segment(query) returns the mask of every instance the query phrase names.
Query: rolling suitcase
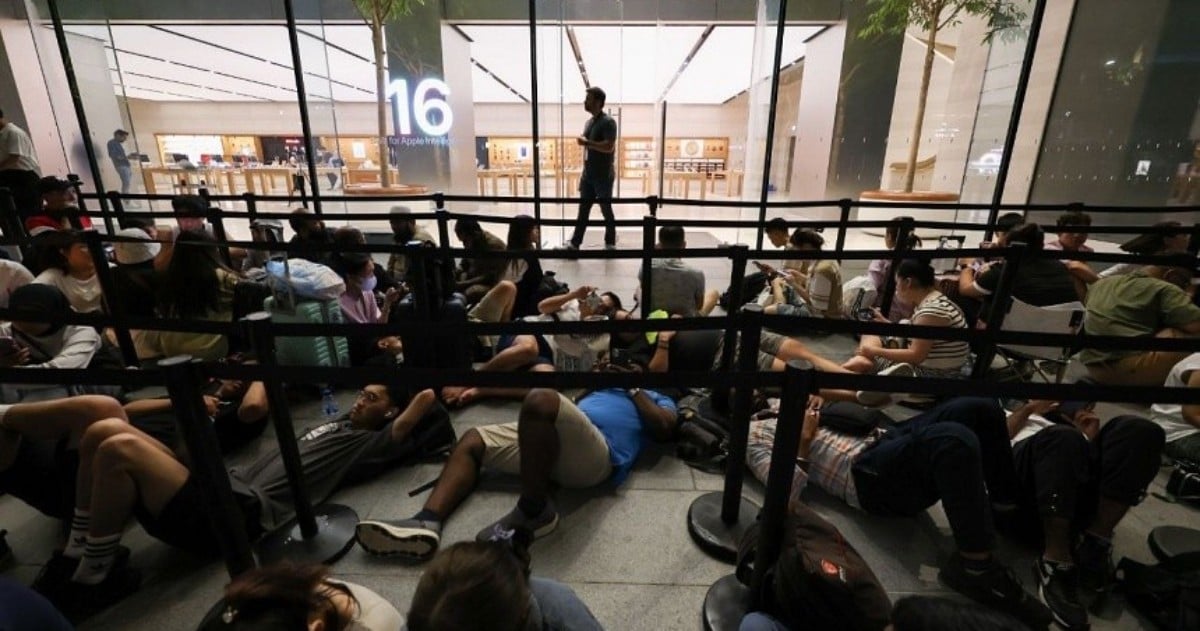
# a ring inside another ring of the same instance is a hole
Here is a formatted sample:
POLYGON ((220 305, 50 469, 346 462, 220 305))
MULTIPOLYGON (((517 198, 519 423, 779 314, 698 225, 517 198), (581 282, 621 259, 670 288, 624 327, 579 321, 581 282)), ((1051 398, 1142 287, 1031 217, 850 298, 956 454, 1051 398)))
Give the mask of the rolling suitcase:
MULTIPOLYGON (((291 337, 281 336, 276 338, 276 357, 279 364, 289 366, 349 366, 349 347, 345 337, 326 336, 316 337, 291 337)), ((292 309, 286 308, 286 301, 280 301, 274 296, 265 300, 264 309, 272 314, 272 321, 280 323, 318 323, 339 324, 343 323, 341 308, 337 300, 299 300, 292 309)))

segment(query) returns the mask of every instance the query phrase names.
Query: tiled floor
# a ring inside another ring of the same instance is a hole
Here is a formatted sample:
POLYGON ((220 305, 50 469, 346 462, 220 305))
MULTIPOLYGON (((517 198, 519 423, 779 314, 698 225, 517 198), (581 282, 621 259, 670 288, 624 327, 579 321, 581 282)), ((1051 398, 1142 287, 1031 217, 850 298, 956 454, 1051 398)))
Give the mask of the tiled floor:
MULTIPOLYGON (((606 628, 626 630, 696 629, 706 588, 732 568, 703 555, 688 537, 685 518, 689 504, 703 493, 721 489, 721 477, 692 470, 671 455, 670 447, 659 447, 644 455, 627 484, 615 491, 559 492, 556 499, 565 514, 558 530, 533 546, 534 573, 566 581, 579 592, 606 628)), ((145 586, 138 593, 83 625, 83 630, 131 630, 190 629, 218 596, 227 578, 220 564, 201 564, 148 538, 136 525, 124 540, 133 550, 132 563, 146 572, 145 586)), ((867 559, 893 597, 916 593, 946 594, 936 579, 937 560, 952 548, 945 516, 937 507, 918 519, 885 519, 868 517, 812 489, 806 499, 836 524, 867 559)), ((338 493, 334 499, 355 509, 361 517, 383 518, 406 517, 417 511, 426 494, 409 498, 408 492, 438 475, 438 465, 426 464, 396 470, 371 483, 338 493)), ((9 497, 0 498, 0 525, 9 530, 18 563, 3 573, 30 582, 54 545, 56 525, 9 497)), ((405 611, 422 567, 373 559, 356 548, 333 567, 338 576, 372 587, 405 611)), ((445 542, 472 538, 477 530, 508 510, 515 501, 515 480, 490 476, 446 526, 445 542)), ((1130 514, 1117 531, 1117 554, 1150 561, 1145 539, 1151 527, 1163 524, 1197 524, 1197 511, 1150 497, 1130 514)), ((544 265, 573 285, 584 281, 602 284, 628 298, 634 290, 635 261, 557 261, 544 265)), ((453 414, 456 429, 516 419, 516 403, 487 403, 453 414)), ((1118 605, 1094 617, 1095 629, 1138 629, 1143 623, 1118 605)), ((1031 584, 1029 551, 1004 544, 1001 556, 1014 565, 1025 584, 1031 584)), ((833 357, 848 357, 853 347, 849 337, 831 336, 813 342, 833 357)), ((316 422, 320 413, 318 403, 298 405, 293 412, 297 428, 316 422)), ((704 266, 711 286, 724 287, 729 273, 712 261, 704 266)), ((273 447, 271 431, 239 459, 273 447)), ((751 481, 745 490, 751 498, 761 499, 761 486, 751 481)), ((1123 408, 1102 406, 1108 417, 1123 408)), ((1151 490, 1162 491, 1163 473, 1151 490)), ((343 409, 349 404, 349 393, 341 393, 343 409)), ((599 240, 598 229, 588 235, 599 240)))

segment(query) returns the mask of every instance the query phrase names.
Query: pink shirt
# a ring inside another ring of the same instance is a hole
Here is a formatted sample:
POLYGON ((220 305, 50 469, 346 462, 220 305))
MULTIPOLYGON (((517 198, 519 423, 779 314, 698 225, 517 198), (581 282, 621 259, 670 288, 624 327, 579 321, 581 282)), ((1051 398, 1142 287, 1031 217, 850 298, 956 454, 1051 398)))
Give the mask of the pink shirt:
POLYGON ((360 290, 357 295, 349 289, 339 297, 339 303, 344 315, 348 321, 356 323, 379 323, 382 318, 382 313, 378 306, 373 293, 360 290))

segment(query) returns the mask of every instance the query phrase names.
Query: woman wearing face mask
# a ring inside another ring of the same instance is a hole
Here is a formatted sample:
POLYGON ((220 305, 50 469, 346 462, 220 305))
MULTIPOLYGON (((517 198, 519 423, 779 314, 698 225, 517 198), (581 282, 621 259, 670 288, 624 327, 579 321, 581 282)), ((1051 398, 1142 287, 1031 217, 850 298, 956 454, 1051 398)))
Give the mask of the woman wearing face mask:
POLYGON ((54 286, 65 295, 71 306, 76 312, 85 313, 101 312, 103 305, 103 296, 101 287, 97 278, 94 263, 88 248, 78 232, 53 232, 45 233, 38 246, 44 253, 44 270, 34 279, 34 283, 54 286))
MULTIPOLYGON (((339 298, 339 303, 346 321, 367 324, 387 323, 392 307, 400 300, 401 294, 396 288, 389 288, 384 296, 381 307, 376 299, 377 280, 374 263, 367 253, 340 253, 334 259, 336 270, 345 281, 345 290, 339 298)), ((380 348, 373 336, 352 336, 347 338, 350 348, 351 364, 360 366, 379 352, 380 348)))

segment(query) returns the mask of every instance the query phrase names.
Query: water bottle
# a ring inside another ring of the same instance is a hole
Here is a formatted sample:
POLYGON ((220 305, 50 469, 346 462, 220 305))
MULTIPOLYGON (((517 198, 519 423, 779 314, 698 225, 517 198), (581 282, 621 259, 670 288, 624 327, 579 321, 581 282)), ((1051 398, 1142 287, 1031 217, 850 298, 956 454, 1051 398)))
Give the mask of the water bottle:
POLYGON ((339 415, 339 407, 334 395, 331 387, 326 386, 321 390, 323 404, 322 408, 325 420, 330 421, 336 420, 339 415))

